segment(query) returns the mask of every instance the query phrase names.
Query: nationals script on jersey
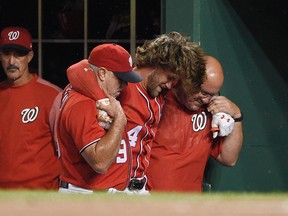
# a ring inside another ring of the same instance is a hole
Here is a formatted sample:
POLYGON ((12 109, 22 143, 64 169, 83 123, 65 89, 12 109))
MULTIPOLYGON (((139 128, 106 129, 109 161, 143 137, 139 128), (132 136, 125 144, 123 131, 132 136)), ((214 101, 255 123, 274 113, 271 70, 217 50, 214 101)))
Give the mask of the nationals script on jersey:
POLYGON ((161 109, 163 105, 163 97, 153 98, 149 97, 145 89, 139 84, 129 83, 127 87, 121 92, 119 99, 127 117, 127 123, 126 130, 130 144, 132 152, 132 167, 131 178, 140 178, 144 176, 146 170, 149 165, 150 156, 150 152, 152 147, 152 142, 155 135, 157 126, 159 122, 161 113, 161 109))

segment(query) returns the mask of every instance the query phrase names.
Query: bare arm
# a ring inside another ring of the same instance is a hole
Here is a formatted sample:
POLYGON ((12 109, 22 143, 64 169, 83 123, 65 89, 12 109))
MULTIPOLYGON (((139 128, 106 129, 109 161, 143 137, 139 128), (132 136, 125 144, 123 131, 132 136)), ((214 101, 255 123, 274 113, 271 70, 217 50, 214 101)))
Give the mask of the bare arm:
POLYGON ((90 166, 98 173, 105 173, 111 165, 115 159, 118 153, 119 149, 120 143, 122 139, 127 120, 123 110, 119 102, 115 98, 109 97, 110 101, 110 105, 106 106, 102 105, 97 106, 97 108, 104 110, 111 116, 114 120, 106 134, 102 137, 100 141, 95 144, 88 147, 82 152, 82 155, 90 166))
POLYGON ((243 141, 242 124, 241 122, 236 122, 234 126, 233 130, 231 134, 224 138, 223 144, 223 148, 221 154, 218 155, 217 160, 219 162, 224 165, 229 166, 234 166, 236 163, 241 150, 243 141))
MULTIPOLYGON (((222 153, 217 157, 217 161, 224 165, 229 166, 234 166, 236 163, 241 150, 243 141, 243 137, 242 122, 235 122, 235 124, 232 133, 228 135, 228 136, 224 138, 223 145, 222 153)), ((216 96, 211 99, 211 100, 208 106, 208 111, 209 111, 213 114, 220 112, 224 112, 230 115, 234 118, 238 118, 241 116, 241 112, 239 107, 231 101, 225 97, 223 96, 216 96)))

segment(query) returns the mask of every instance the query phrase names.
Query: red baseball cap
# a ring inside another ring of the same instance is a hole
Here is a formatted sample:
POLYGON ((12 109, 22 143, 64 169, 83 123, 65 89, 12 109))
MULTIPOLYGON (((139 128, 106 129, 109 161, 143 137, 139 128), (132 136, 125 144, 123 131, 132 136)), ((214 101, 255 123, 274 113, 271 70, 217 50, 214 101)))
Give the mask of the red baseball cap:
POLYGON ((122 46, 115 44, 104 44, 97 46, 92 50, 88 59, 88 62, 98 67, 103 67, 110 71, 111 71, 120 79, 127 82, 131 82, 134 83, 142 81, 142 77, 134 71, 133 70, 132 63, 132 59, 129 53, 122 46))
POLYGON ((32 39, 31 35, 27 29, 19 27, 6 27, 8 28, 4 28, 1 33, 1 38, 0 49, 13 49, 27 52, 32 50, 32 39))

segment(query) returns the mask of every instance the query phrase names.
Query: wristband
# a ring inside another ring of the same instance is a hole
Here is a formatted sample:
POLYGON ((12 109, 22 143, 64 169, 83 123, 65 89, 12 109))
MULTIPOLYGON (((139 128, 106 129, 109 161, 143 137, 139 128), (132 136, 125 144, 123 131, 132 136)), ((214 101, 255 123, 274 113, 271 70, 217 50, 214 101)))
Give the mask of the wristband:
POLYGON ((241 122, 243 119, 243 114, 240 110, 241 116, 237 118, 233 118, 235 122, 241 122))

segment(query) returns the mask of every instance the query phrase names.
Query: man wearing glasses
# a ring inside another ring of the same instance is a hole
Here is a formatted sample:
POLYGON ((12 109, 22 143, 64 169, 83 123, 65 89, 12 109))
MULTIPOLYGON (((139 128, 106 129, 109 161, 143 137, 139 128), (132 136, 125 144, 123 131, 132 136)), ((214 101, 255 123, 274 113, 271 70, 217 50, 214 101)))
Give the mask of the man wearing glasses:
POLYGON ((153 191, 195 192, 201 192, 205 167, 210 156, 225 166, 235 166, 242 146, 243 137, 242 130, 242 114, 238 106, 224 96, 219 96, 219 92, 224 80, 223 71, 221 65, 215 58, 208 56, 206 60, 206 78, 199 91, 185 91, 185 86, 181 85, 177 85, 174 90, 167 95, 166 102, 163 109, 163 113, 153 145, 151 152, 150 164, 147 172, 149 189, 153 191), (211 131, 211 127, 217 126, 221 130, 216 132, 211 131))

